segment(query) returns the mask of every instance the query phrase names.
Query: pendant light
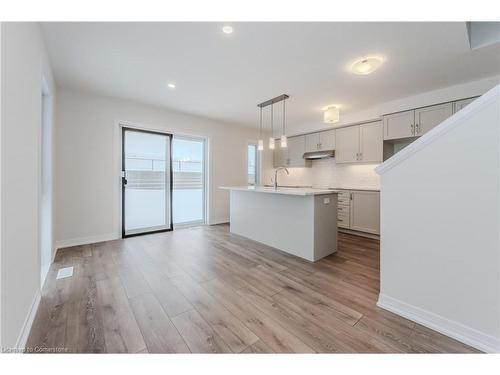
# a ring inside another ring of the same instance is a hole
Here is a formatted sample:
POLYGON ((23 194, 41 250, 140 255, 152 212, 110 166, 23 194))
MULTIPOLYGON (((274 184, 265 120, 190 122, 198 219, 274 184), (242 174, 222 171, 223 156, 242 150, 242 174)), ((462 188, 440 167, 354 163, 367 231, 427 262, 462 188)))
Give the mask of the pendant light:
POLYGON ((273 109, 274 103, 272 103, 271 106, 271 135, 269 139, 269 149, 274 150, 275 148, 275 142, 273 128, 273 109))
POLYGON ((258 149, 259 151, 263 151, 264 147, 264 143, 262 137, 262 107, 260 107, 260 128, 259 132, 258 149))
POLYGON ((285 134, 285 105, 286 99, 284 99, 283 102, 283 106, 282 125, 282 134, 280 140, 281 149, 282 148, 286 148, 287 146, 287 138, 285 134))

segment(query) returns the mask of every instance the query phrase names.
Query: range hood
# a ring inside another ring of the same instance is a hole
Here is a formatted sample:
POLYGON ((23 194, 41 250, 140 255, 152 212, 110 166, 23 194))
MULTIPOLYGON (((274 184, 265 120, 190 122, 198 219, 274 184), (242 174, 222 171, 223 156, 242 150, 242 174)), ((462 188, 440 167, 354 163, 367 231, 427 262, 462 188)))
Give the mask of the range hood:
POLYGON ((313 160, 330 158, 334 157, 334 150, 324 150, 326 151, 322 151, 308 152, 304 153, 303 158, 307 160, 313 160))

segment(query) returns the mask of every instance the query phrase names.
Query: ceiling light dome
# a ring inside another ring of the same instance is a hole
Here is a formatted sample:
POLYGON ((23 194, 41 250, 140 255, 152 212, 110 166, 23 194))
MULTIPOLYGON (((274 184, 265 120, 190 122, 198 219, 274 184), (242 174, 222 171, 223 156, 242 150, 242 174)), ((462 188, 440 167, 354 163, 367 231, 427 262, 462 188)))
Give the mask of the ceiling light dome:
POLYGON ((356 74, 360 75, 364 75, 372 73, 376 70, 382 65, 383 61, 380 57, 365 57, 361 59, 355 61, 351 66, 351 71, 356 74))
POLYGON ((332 105, 327 107, 324 111, 324 123, 332 124, 338 122, 339 120, 339 109, 336 105, 332 105))
POLYGON ((233 31, 233 27, 228 25, 224 25, 226 26, 223 26, 222 31, 226 34, 231 34, 233 31))

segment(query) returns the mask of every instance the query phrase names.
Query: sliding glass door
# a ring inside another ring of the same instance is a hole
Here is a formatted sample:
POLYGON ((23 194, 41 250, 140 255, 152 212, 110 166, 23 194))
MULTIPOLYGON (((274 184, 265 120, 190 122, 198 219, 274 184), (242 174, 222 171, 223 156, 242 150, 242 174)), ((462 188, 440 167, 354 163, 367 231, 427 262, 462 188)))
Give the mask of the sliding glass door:
POLYGON ((173 157, 173 220, 174 224, 199 224, 205 222, 205 185, 206 181, 205 174, 205 140, 201 138, 187 137, 174 135, 172 147, 173 157))
POLYGON ((127 128, 123 128, 122 133, 122 237, 161 231, 172 230, 172 172, 171 153, 172 135, 168 134, 127 128))

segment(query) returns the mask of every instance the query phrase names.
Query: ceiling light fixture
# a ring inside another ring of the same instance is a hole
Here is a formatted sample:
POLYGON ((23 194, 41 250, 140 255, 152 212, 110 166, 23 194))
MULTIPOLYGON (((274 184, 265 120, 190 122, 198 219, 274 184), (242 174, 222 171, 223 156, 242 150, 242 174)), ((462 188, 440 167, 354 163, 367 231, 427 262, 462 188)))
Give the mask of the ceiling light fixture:
POLYGON ((287 138, 285 134, 285 105, 286 99, 284 99, 283 102, 283 106, 282 125, 282 134, 280 140, 281 149, 282 148, 286 148, 287 146, 287 138))
POLYGON ((227 26, 223 26, 222 31, 226 34, 232 34, 233 32, 233 28, 232 26, 226 25, 227 26))
POLYGON ((350 70, 355 74, 362 75, 366 75, 371 73, 378 69, 382 65, 383 61, 381 58, 373 56, 369 57, 365 57, 361 59, 357 60, 351 64, 350 70))
POLYGON ((176 88, 176 85, 173 83, 168 83, 167 86, 172 89, 176 88))
POLYGON ((262 137, 262 107, 260 107, 260 128, 259 132, 258 149, 259 151, 263 151, 264 147, 264 143, 262 137))
POLYGON ((269 148, 270 150, 274 150, 275 148, 275 143, 273 127, 273 109, 274 103, 271 103, 271 135, 269 139, 269 148))
POLYGON ((287 148, 287 138, 285 134, 285 105, 284 101, 290 97, 286 93, 260 103, 257 105, 260 109, 260 128, 258 144, 258 150, 261 151, 264 149, 264 143, 262 137, 262 112, 264 107, 270 106, 270 115, 271 133, 268 144, 270 150, 274 150, 276 146, 274 136, 274 104, 283 101, 283 113, 282 134, 280 138, 280 144, 282 148, 287 148))
POLYGON ((332 124, 338 122, 339 120, 339 110, 338 106, 334 105, 332 105, 327 107, 324 111, 324 123, 332 124))

